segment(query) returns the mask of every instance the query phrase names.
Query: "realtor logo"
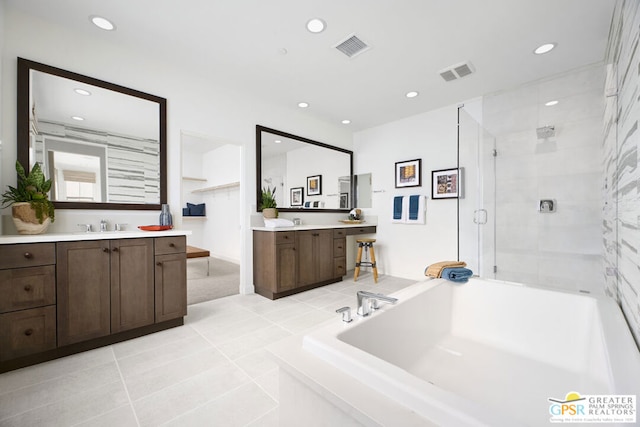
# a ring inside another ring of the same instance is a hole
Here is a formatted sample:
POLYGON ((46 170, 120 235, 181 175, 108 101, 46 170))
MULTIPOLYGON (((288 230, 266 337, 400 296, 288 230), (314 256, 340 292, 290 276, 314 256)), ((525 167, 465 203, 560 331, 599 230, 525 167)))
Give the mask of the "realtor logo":
POLYGON ((636 423, 636 395, 581 395, 577 392, 573 391, 566 394, 565 398, 547 398, 550 403, 549 412, 551 416, 550 422, 557 423, 636 423))

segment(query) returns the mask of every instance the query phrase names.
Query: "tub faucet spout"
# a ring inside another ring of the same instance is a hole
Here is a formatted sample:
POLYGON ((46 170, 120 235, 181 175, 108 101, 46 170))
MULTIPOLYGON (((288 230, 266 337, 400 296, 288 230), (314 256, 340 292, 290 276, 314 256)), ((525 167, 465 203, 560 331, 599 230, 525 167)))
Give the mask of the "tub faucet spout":
POLYGON ((395 298, 383 295, 365 291, 357 291, 357 314, 364 317, 368 316, 371 312, 372 304, 374 302, 380 301, 392 304, 394 304, 397 302, 397 298, 395 298))

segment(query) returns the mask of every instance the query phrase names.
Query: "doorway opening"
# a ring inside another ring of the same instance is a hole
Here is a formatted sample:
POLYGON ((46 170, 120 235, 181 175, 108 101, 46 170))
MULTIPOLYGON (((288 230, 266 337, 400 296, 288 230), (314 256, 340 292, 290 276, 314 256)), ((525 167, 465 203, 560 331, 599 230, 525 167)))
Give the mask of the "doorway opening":
POLYGON ((192 132, 181 131, 181 156, 182 160, 181 223, 183 229, 191 230, 192 234, 187 237, 188 250, 195 251, 200 255, 187 259, 187 301, 189 305, 240 293, 241 241, 241 179, 242 145, 217 138, 200 135, 192 132))

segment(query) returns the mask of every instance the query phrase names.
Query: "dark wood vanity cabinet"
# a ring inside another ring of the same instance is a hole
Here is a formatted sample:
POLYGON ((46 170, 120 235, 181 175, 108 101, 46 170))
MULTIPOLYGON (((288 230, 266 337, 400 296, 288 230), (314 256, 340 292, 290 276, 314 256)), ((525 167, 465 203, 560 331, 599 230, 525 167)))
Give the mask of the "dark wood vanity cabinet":
POLYGON ((260 283, 260 292, 256 288, 256 292, 272 298, 276 294, 285 293, 294 289, 298 286, 297 273, 296 239, 295 232, 291 231, 276 232, 260 232, 254 231, 253 257, 254 277, 254 284, 258 279, 260 283))
POLYGON ((296 231, 296 243, 298 254, 297 264, 298 274, 298 286, 306 286, 326 281, 335 278, 333 264, 333 230, 330 229, 326 230, 318 230, 296 231))
POLYGON ((180 325, 186 313, 186 236, 171 236, 171 237, 88 240, 51 243, 15 244, 0 245, 0 372, 13 369, 180 325))
POLYGON ((186 311, 187 304, 186 297, 186 241, 184 237, 166 237, 156 239, 155 254, 155 285, 154 289, 155 297, 155 316, 156 322, 166 321, 172 319, 181 318, 187 314, 186 311))
POLYGON ((253 276, 255 291, 259 294, 271 299, 275 299, 317 287, 341 281, 346 272, 346 235, 375 233, 376 226, 369 226, 357 228, 333 228, 289 231, 275 231, 253 230, 253 276))
POLYGON ((110 240, 94 240, 87 241, 61 242, 57 244, 57 303, 58 345, 63 346, 111 334, 110 315, 110 240))
POLYGON ((58 332, 58 345, 62 346, 152 324, 154 323, 154 302, 153 239, 149 238, 132 239, 84 241, 58 243, 57 256, 58 332))
POLYGON ((7 360, 56 348, 56 320, 55 267, 55 243, 43 243, 41 244, 19 244, 7 246, 0 246, 0 363, 7 360))

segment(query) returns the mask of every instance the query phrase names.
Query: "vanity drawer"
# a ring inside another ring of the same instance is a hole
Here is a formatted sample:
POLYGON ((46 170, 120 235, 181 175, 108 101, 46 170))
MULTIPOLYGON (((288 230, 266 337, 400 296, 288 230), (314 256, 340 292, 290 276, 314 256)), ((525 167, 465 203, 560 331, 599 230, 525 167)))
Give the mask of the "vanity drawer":
POLYGON ((333 246, 333 256, 336 257, 344 257, 346 253, 346 239, 344 238, 336 238, 338 239, 334 239, 333 246))
POLYGON ((341 238, 346 237, 347 233, 346 234, 346 229, 342 228, 338 228, 334 229, 333 237, 336 238, 341 238))
POLYGON ((155 255, 171 254, 178 253, 186 253, 186 236, 173 236, 171 237, 163 237, 155 238, 155 255))
POLYGON ((349 235, 370 234, 376 233, 376 226, 367 226, 363 227, 351 228, 346 228, 346 234, 349 235))
POLYGON ((8 312, 55 304, 55 266, 51 265, 47 266, 35 267, 16 269, 0 270, 0 313, 8 312))
POLYGON ((334 277, 341 277, 345 275, 346 273, 346 258, 344 257, 337 257, 339 258, 334 258, 334 277))
POLYGON ((293 243, 295 242, 295 232, 291 231, 285 231, 287 232, 281 231, 283 232, 275 232, 276 242, 276 244, 293 243))
POLYGON ((17 268, 29 267, 45 265, 55 264, 55 243, 35 243, 31 244, 0 245, 0 269, 17 268))
POLYGON ((7 360, 52 349, 56 347, 56 310, 55 305, 27 310, 23 310, 10 313, 0 314, 0 361, 7 360))

